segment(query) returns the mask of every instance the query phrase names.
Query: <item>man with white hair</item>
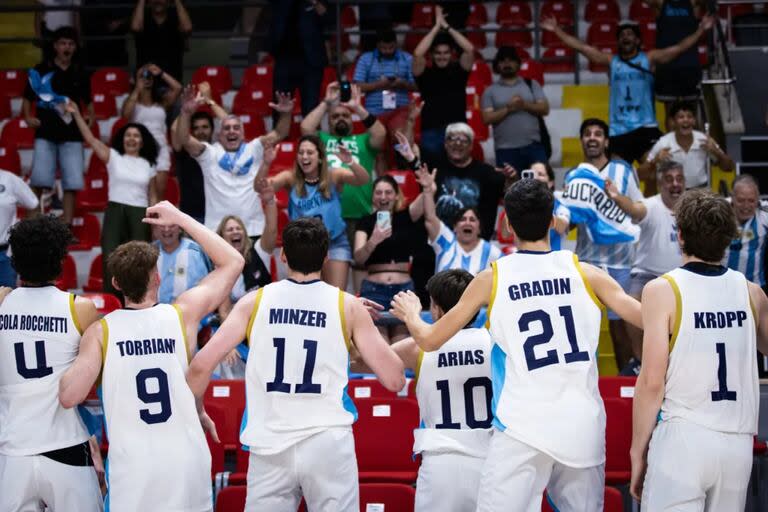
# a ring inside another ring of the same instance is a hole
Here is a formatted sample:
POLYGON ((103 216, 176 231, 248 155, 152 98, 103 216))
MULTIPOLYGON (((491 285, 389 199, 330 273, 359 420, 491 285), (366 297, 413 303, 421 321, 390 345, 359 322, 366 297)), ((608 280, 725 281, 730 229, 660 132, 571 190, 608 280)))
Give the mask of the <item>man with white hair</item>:
POLYGON ((254 191, 253 182, 262 162, 265 148, 275 145, 287 136, 290 128, 290 117, 294 103, 289 94, 277 92, 277 103, 268 104, 280 115, 273 131, 245 143, 242 122, 238 116, 230 115, 222 120, 218 139, 216 143, 201 142, 190 134, 191 115, 207 100, 201 95, 187 90, 177 125, 178 135, 184 148, 199 164, 203 174, 205 205, 205 226, 215 231, 221 220, 228 215, 236 215, 244 221, 249 237, 260 236, 264 229, 264 214, 258 193, 254 191))
POLYGON ((762 206, 760 200, 760 192, 757 181, 749 174, 744 174, 739 176, 734 180, 731 193, 731 203, 737 218, 738 226, 738 237, 733 240, 726 252, 723 264, 729 268, 743 273, 747 279, 766 290, 765 264, 766 248, 766 240, 768 240, 768 212, 762 206))
POLYGON ((472 152, 475 133, 467 123, 454 123, 446 126, 444 146, 445 152, 437 162, 426 162, 431 167, 437 168, 437 192, 435 198, 438 218, 445 224, 451 226, 455 224, 457 214, 464 209, 469 207, 477 209, 481 226, 481 237, 487 240, 493 235, 498 203, 505 191, 505 179, 514 176, 515 170, 508 165, 503 169, 496 169, 487 163, 473 159, 472 152))

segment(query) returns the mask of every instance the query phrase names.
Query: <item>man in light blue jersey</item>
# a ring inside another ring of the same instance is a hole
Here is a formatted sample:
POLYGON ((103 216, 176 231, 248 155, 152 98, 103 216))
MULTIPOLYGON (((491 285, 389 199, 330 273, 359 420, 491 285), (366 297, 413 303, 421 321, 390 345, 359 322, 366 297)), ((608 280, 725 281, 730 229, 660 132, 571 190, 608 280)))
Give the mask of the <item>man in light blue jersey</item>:
POLYGON ((765 267, 766 241, 768 234, 768 212, 760 206, 760 191, 757 183, 751 175, 744 174, 737 177, 734 181, 731 194, 731 201, 738 223, 738 236, 731 243, 726 253, 723 263, 732 269, 743 273, 748 280, 766 289, 765 267))
POLYGON ((197 243, 188 238, 182 236, 181 228, 177 225, 168 226, 153 226, 154 244, 160 249, 157 267, 160 277, 160 287, 158 293, 158 299, 160 303, 171 304, 184 292, 193 287, 211 271, 210 261, 197 243))
POLYGON ((569 34, 559 27, 555 18, 544 19, 541 23, 542 28, 552 32, 569 47, 582 54, 594 64, 607 67, 610 79, 610 106, 609 110, 610 136, 612 140, 612 152, 629 162, 639 161, 661 135, 656 118, 654 98, 654 69, 657 64, 666 64, 697 43, 705 31, 710 29, 714 22, 713 17, 705 16, 696 31, 674 45, 661 49, 656 49, 645 52, 641 51, 641 33, 637 23, 630 21, 622 21, 618 26, 616 34, 617 38, 618 56, 594 47, 569 34))

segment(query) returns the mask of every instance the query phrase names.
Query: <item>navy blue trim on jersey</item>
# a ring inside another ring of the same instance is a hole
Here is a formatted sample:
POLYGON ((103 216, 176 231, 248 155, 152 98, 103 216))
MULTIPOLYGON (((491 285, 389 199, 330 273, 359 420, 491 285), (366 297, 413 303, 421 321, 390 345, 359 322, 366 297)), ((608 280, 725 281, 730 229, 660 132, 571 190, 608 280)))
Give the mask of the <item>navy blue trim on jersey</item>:
POLYGON ((297 281, 291 278, 287 278, 287 280, 295 284, 304 285, 313 284, 321 281, 321 279, 317 279, 308 281, 302 281, 304 282, 297 281))
POLYGON ((545 251, 525 250, 520 250, 516 251, 516 254, 527 254, 540 255, 549 254, 553 251, 551 250, 545 251))
POLYGON ((694 261, 695 262, 690 262, 682 266, 683 269, 704 276, 721 276, 727 272, 728 268, 718 264, 715 265, 702 262, 694 261))

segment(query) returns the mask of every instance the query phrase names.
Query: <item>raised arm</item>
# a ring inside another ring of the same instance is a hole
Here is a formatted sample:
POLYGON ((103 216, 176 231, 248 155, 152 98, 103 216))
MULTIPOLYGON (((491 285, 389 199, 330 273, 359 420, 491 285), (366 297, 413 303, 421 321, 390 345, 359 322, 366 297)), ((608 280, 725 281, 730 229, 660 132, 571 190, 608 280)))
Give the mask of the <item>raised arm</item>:
POLYGON ((215 269, 200 281, 198 285, 181 294, 176 300, 176 304, 181 310, 188 333, 196 333, 198 324, 204 316, 218 307, 229 294, 244 265, 244 260, 241 254, 223 239, 188 215, 180 211, 166 200, 148 208, 144 222, 153 225, 177 225, 202 247, 203 252, 210 257, 215 269))
POLYGON ((347 328, 353 342, 364 362, 376 375, 379 381, 390 391, 398 392, 405 386, 404 367, 402 362, 383 338, 374 324, 368 312, 357 298, 344 292, 344 306, 347 328))
POLYGON ((364 107, 362 103, 362 97, 360 87, 356 84, 351 84, 351 96, 349 101, 340 104, 349 109, 352 113, 356 114, 366 127, 369 134, 368 144, 372 149, 379 150, 383 148, 386 142, 386 127, 376 117, 371 115, 364 107))
POLYGON ((94 136, 86 121, 84 120, 76 103, 69 100, 65 106, 65 110, 72 115, 85 142, 89 144, 99 159, 106 164, 109 160, 110 154, 110 148, 100 140, 94 136))
POLYGON ((436 186, 435 181, 437 170, 435 169, 430 173, 426 164, 422 164, 422 166, 417 173, 417 179, 426 183, 423 187, 421 195, 423 203, 423 210, 424 222, 429 241, 432 242, 437 239, 440 232, 440 228, 441 222, 437 215, 434 197, 436 190, 436 186))
POLYGON ((138 0, 132 14, 130 27, 131 31, 135 32, 139 32, 143 31, 144 25, 145 0, 138 0))
POLYGON ((331 106, 338 100, 340 93, 340 86, 338 81, 333 81, 326 86, 325 97, 300 123, 300 127, 302 135, 314 135, 319 131, 323 118, 326 114, 331 106))
POLYGON ((190 134, 191 124, 191 117, 200 105, 205 103, 204 97, 192 86, 188 86, 184 91, 181 112, 177 119, 176 134, 177 140, 191 156, 195 157, 200 155, 205 150, 205 145, 190 134))
POLYGON ((603 53, 598 49, 585 43, 579 39, 567 33, 558 25, 557 20, 553 17, 541 20, 541 27, 545 30, 552 32, 567 46, 576 51, 582 54, 593 63, 606 66, 610 65, 612 55, 603 53))
POLYGON ((191 20, 187 10, 186 9, 181 0, 176 0, 174 1, 177 13, 178 21, 179 21, 178 26, 179 31, 185 34, 188 34, 192 32, 193 28, 191 20))
POLYGON ((132 120, 135 109, 141 90, 147 85, 147 81, 142 77, 147 66, 142 66, 136 72, 134 88, 124 102, 121 111, 121 117, 129 121, 132 120))
POLYGON ((274 250, 277 245, 278 229, 278 212, 274 189, 270 183, 266 178, 261 178, 255 184, 255 190, 260 196, 263 207, 265 219, 265 225, 261 236, 257 242, 265 252, 270 253, 274 250))
POLYGON ((258 192, 258 187, 261 181, 267 179, 269 174, 269 170, 277 155, 277 145, 265 145, 263 149, 263 155, 261 164, 254 179, 253 186, 254 190, 258 192))
POLYGON ((291 117, 294 107, 294 101, 291 97, 290 93, 276 92, 277 103, 270 102, 269 106, 279 114, 275 128, 266 134, 260 137, 261 141, 264 146, 277 144, 288 136, 290 129, 291 117))
POLYGON ((608 178, 605 179, 605 190, 608 195, 619 207, 622 211, 629 215, 635 223, 642 221, 647 214, 647 209, 645 205, 642 201, 633 201, 628 197, 621 194, 615 184, 608 178))
POLYGON ((331 170, 331 179, 337 184, 345 184, 357 186, 364 185, 370 181, 370 175, 367 170, 353 159, 352 155, 349 150, 340 143, 337 148, 337 155, 342 162, 350 168, 336 168, 331 170))
POLYGON ((167 85, 167 89, 162 98, 162 104, 164 108, 168 109, 174 104, 181 94, 183 87, 174 77, 164 71, 158 66, 154 64, 151 64, 146 67, 156 79, 160 79, 167 85))
POLYGON ((426 68, 426 55, 432 45, 435 38, 443 27, 443 25, 447 26, 440 6, 435 6, 435 24, 431 29, 419 42, 413 51, 412 72, 415 77, 420 76, 426 68))
POLYGON ((681 54, 696 44, 703 34, 713 26, 714 20, 713 16, 707 15, 701 21, 697 30, 680 41, 676 44, 662 49, 651 50, 647 52, 648 58, 651 65, 658 64, 665 64, 675 59, 681 54))
POLYGON ((733 160, 717 143, 711 136, 707 135, 707 140, 704 145, 705 150, 715 161, 718 166, 724 171, 728 172, 735 169, 735 164, 733 160))
POLYGON ((642 329, 642 320, 640 307, 640 303, 635 299, 628 295, 612 277, 602 270, 592 265, 584 263, 579 263, 588 282, 598 299, 610 309, 617 313, 621 318, 636 327, 642 329))

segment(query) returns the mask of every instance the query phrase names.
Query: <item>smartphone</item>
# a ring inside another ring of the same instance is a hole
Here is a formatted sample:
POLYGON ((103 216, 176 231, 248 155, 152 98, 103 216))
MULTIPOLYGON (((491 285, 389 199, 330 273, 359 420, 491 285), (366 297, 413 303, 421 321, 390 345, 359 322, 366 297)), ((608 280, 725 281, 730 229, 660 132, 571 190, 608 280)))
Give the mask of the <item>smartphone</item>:
POLYGON ((351 86, 350 82, 346 81, 340 81, 340 102, 346 102, 350 101, 351 97, 351 86))
POLYGON ((535 172, 530 169, 526 169, 522 171, 521 175, 522 179, 534 179, 535 177, 535 172))
POLYGON ((391 228, 391 213, 388 211, 377 211, 376 218, 376 223, 380 230, 384 231, 391 228))

